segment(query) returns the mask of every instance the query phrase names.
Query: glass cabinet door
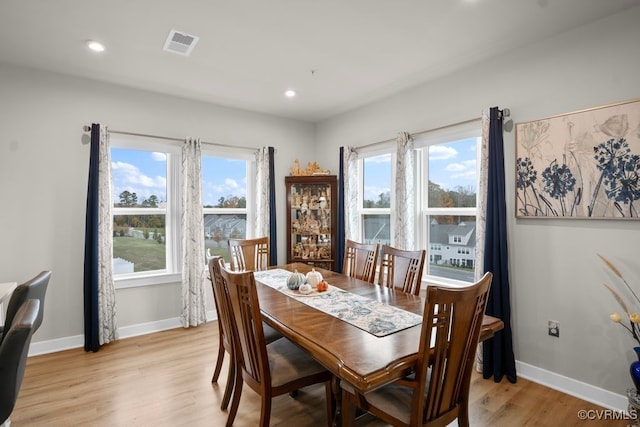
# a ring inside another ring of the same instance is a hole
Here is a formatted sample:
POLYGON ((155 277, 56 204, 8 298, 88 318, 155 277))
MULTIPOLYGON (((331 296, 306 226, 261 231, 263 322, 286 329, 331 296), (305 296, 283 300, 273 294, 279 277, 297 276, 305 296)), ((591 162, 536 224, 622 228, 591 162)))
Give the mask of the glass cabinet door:
POLYGON ((287 244, 288 262, 302 262, 323 268, 333 270, 335 266, 335 236, 336 204, 334 198, 336 190, 336 181, 335 176, 319 176, 297 177, 286 177, 288 206, 287 213, 287 224, 289 236, 287 244))

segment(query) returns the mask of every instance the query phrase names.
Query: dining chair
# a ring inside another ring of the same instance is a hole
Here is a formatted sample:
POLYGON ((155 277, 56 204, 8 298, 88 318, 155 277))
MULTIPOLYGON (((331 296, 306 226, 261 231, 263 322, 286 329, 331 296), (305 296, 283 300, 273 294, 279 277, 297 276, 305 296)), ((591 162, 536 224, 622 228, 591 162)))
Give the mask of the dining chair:
POLYGON ((24 375, 30 343, 38 321, 40 303, 39 299, 27 299, 15 312, 10 326, 6 331, 5 338, 0 345, 0 425, 10 425, 10 416, 15 406, 24 375))
MULTIPOLYGON (((218 319, 219 340, 218 353, 213 375, 212 379, 212 383, 216 383, 220 375, 224 360, 225 354, 228 353, 230 359, 226 385, 221 404, 221 409, 227 409, 231 395, 234 389, 234 381, 236 373, 237 365, 235 361, 232 343, 232 330, 230 306, 228 299, 227 293, 224 288, 224 282, 221 276, 219 259, 224 263, 222 256, 211 256, 209 260, 209 269, 214 299, 214 304, 218 319)), ((283 336, 274 329, 267 325, 264 325, 265 342, 270 343, 283 336)))
POLYGON ((246 270, 257 271, 266 270, 269 265, 269 241, 267 236, 253 239, 228 239, 230 255, 230 264, 232 269, 236 271, 248 271, 246 270))
POLYGON ((372 283, 375 281, 376 269, 379 248, 379 244, 364 244, 347 239, 345 245, 345 251, 343 265, 343 274, 372 283))
POLYGON ((222 262, 218 260, 223 278, 231 305, 234 346, 237 350, 236 355, 238 366, 235 387, 226 426, 231 426, 237 412, 244 382, 261 397, 260 425, 265 427, 269 425, 272 401, 274 397, 289 393, 293 396, 298 389, 315 384, 324 383, 327 403, 327 425, 332 426, 335 403, 331 388, 332 374, 289 340, 282 338, 267 345, 264 334, 263 323, 253 271, 237 272, 227 270, 222 262))
POLYGON ((342 393, 342 426, 353 426, 356 406, 395 426, 446 426, 457 418, 459 427, 469 426, 468 402, 471 376, 475 353, 493 274, 488 272, 476 283, 464 288, 428 286, 416 366, 412 375, 365 394, 358 393, 353 386, 343 381, 341 385, 342 393))
POLYGON ((44 301, 48 285, 51 275, 51 271, 42 271, 33 278, 17 286, 14 290, 8 302, 4 325, 0 327, 0 344, 3 340, 5 335, 4 332, 9 330, 13 322, 16 313, 25 302, 30 299, 37 299, 40 301, 38 314, 34 326, 34 332, 41 326, 43 319, 44 305, 44 301))
POLYGON ((404 292, 419 295, 424 265, 426 254, 425 250, 410 251, 402 250, 386 245, 382 245, 380 253, 380 269, 378 283, 382 286, 401 290, 404 292))

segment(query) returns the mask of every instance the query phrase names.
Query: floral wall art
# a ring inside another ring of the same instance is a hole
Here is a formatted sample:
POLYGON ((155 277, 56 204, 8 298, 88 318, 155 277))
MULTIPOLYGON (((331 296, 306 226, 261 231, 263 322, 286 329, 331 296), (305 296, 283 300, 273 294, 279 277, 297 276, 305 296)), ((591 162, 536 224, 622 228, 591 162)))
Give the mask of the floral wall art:
POLYGON ((516 124, 516 217, 521 218, 538 217, 549 218, 638 219, 640 214, 640 98, 610 105, 523 123, 516 124))

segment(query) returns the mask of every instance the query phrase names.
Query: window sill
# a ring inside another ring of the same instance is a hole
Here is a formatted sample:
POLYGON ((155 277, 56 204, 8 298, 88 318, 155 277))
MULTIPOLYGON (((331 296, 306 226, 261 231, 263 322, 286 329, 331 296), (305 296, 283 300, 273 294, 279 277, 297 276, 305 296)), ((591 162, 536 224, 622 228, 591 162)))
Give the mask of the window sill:
POLYGON ((179 273, 174 273, 170 274, 165 273, 161 274, 147 275, 142 276, 128 277, 114 278, 114 283, 115 289, 122 289, 166 284, 173 283, 180 283, 182 279, 182 275, 179 273))
POLYGON ((461 288, 468 287, 474 283, 457 280, 440 277, 432 276, 424 276, 422 280, 421 287, 423 290, 427 288, 427 286, 432 285, 454 288, 461 288))

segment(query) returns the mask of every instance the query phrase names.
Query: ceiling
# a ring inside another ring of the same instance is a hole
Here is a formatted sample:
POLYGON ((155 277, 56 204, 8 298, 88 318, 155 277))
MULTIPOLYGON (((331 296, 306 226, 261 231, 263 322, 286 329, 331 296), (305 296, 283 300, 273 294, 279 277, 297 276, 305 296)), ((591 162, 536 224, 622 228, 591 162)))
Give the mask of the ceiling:
POLYGON ((512 50, 638 5, 640 0, 255 0, 54 0, 5 0, 0 3, 0 62, 47 70, 233 107, 311 122, 317 122, 507 51, 512 50), (191 54, 185 56, 163 51, 164 42, 172 29, 200 37, 191 54), (106 51, 100 55, 90 51, 84 44, 91 38, 106 44, 106 51), (284 90, 294 88, 299 95, 291 99, 284 97, 284 90))

